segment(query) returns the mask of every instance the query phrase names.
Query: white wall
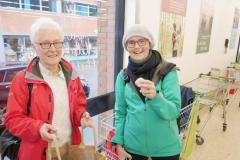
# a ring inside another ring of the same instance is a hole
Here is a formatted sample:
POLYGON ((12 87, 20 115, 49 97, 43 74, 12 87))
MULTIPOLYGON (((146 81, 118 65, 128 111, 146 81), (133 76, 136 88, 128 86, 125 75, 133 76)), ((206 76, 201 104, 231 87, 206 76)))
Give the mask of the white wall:
MULTIPOLYGON (((231 63, 229 62, 234 62, 237 50, 237 44, 235 44, 235 48, 231 50, 228 49, 227 54, 224 53, 224 42, 226 38, 230 38, 231 31, 233 22, 234 10, 237 6, 239 9, 239 4, 237 0, 219 0, 215 1, 213 22, 210 45, 209 52, 201 54, 196 54, 196 49, 198 32, 200 12, 201 0, 188 0, 185 25, 184 36, 184 40, 183 53, 182 57, 167 59, 168 61, 176 63, 180 70, 179 74, 180 80, 182 84, 187 82, 197 77, 199 73, 208 73, 211 67, 215 67, 223 69, 231 63)), ((154 36, 156 44, 155 49, 158 49, 159 31, 159 26, 161 6, 161 0, 126 0, 126 6, 128 11, 125 16, 125 22, 126 20, 125 28, 127 28, 134 23, 139 23, 147 26, 154 36), (135 8, 133 12, 128 8, 129 4, 133 5, 134 2, 135 8), (132 23, 128 22, 131 21, 132 23), (135 16, 135 22, 134 21, 135 16)), ((126 66, 127 62, 125 57, 124 65, 126 66)), ((125 54, 126 58, 128 56, 125 54)), ((238 35, 237 38, 238 41, 238 35)))

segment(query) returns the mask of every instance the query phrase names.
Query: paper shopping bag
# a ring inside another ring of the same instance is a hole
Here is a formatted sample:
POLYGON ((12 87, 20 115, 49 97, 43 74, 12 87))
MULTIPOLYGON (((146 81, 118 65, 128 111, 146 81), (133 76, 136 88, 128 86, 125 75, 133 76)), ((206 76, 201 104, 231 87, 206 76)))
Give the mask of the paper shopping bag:
MULTIPOLYGON (((96 141, 97 143, 96 136, 96 131, 94 126, 93 125, 94 139, 94 145, 85 145, 83 142, 79 145, 64 144, 63 146, 55 148, 56 147, 49 147, 47 150, 47 160, 104 160, 106 159, 105 156, 98 152, 96 146, 96 141)), ((82 133, 82 140, 84 139, 82 133)))
POLYGON ((69 148, 68 152, 68 156, 69 160, 105 160, 105 158, 102 154, 97 151, 95 146, 93 145, 81 145, 83 146, 75 145, 70 145, 69 148))

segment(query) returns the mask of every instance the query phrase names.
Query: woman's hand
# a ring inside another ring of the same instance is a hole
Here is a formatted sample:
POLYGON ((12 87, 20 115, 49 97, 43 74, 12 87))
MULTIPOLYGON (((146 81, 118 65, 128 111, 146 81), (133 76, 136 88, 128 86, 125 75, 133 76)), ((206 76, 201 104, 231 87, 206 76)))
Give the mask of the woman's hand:
POLYGON ((57 131, 52 125, 45 123, 40 127, 39 133, 40 131, 40 135, 42 139, 48 142, 52 142, 55 138, 56 140, 57 135, 57 131))
POLYGON ((86 127, 93 127, 93 122, 89 113, 88 112, 84 112, 82 115, 81 120, 81 127, 85 128, 86 127))
POLYGON ((146 97, 150 99, 154 98, 156 95, 156 90, 154 82, 150 81, 151 80, 146 80, 142 78, 138 78, 135 82, 136 86, 138 86, 140 89, 140 93, 146 97))
POLYGON ((119 160, 123 160, 127 159, 132 160, 132 159, 131 155, 126 152, 123 148, 122 145, 118 144, 117 144, 116 148, 118 156, 119 156, 119 160))

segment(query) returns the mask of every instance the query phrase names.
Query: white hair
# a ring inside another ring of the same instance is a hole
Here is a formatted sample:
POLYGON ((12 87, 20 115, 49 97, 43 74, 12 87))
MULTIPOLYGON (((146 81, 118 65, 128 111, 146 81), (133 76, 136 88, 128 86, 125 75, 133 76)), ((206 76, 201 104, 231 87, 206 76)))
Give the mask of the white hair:
POLYGON ((32 43, 35 42, 36 38, 36 36, 41 29, 52 29, 57 31, 61 34, 61 38, 64 39, 64 34, 62 29, 58 23, 57 23, 53 20, 49 18, 40 18, 38 19, 32 24, 31 29, 30 39, 32 43))

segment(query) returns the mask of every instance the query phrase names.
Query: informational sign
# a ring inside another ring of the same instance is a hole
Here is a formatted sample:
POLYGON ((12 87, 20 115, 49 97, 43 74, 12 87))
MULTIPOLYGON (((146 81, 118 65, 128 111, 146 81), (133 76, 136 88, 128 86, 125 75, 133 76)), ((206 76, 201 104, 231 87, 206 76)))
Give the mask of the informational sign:
POLYGON ((162 9, 160 18, 160 22, 159 49, 160 53, 166 58, 177 57, 182 56, 183 44, 184 37, 183 33, 184 29, 186 12, 187 0, 162 0, 162 5, 161 3, 162 9))
POLYGON ((197 54, 201 53, 205 53, 209 51, 210 41, 211 34, 212 28, 213 19, 214 9, 214 0, 202 0, 200 14, 199 30, 198 32, 197 47, 196 52, 197 54))
POLYGON ((230 36, 229 49, 233 49, 235 46, 237 39, 238 30, 239 22, 239 9, 235 8, 233 23, 231 34, 230 36))

